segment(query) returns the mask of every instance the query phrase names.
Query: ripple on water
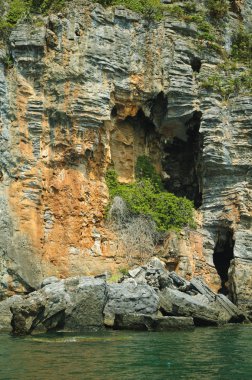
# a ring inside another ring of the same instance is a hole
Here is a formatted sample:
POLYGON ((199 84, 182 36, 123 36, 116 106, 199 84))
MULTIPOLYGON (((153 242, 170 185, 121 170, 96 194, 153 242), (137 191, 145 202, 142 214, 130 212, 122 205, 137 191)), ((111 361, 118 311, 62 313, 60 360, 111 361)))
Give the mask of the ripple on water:
POLYGON ((183 379, 202 380, 225 379, 240 380, 252 380, 252 327, 248 325, 240 326, 235 325, 222 328, 205 328, 186 331, 174 331, 163 333, 133 332, 117 332, 113 331, 104 333, 73 334, 69 333, 45 334, 22 338, 14 338, 5 334, 0 335, 0 380, 70 380, 74 379, 97 380, 116 380, 120 379, 143 380, 183 379))

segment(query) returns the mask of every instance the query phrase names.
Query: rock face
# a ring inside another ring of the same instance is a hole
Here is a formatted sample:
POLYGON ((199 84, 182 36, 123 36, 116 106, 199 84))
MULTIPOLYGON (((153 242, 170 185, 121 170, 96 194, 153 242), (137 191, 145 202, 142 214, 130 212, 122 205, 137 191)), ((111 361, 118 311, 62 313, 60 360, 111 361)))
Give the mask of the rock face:
MULTIPOLYGON (((100 5, 86 3, 60 13, 29 24, 21 21, 12 31, 8 44, 1 45, 0 58, 0 286, 1 298, 17 293, 24 294, 38 288, 43 278, 53 275, 62 277, 95 274, 126 266, 126 259, 113 234, 104 224, 104 211, 109 199, 104 176, 109 165, 113 164, 123 182, 133 181, 135 163, 138 156, 145 154, 150 156, 158 171, 165 174, 167 190, 192 199, 198 208, 198 228, 196 232, 186 232, 178 238, 171 235, 162 253, 168 264, 188 279, 200 274, 215 289, 226 286, 229 266, 231 261, 229 284, 233 300, 239 305, 251 311, 252 238, 251 223, 251 129, 252 102, 250 96, 234 96, 224 102, 220 95, 202 88, 201 83, 210 72, 214 72, 221 59, 217 53, 201 46, 197 37, 197 25, 185 23, 168 14, 161 22, 151 22, 121 7, 106 10, 100 5), (14 66, 7 67, 5 57, 11 57, 14 66)), ((245 26, 251 18, 251 1, 236 1, 236 11, 243 15, 245 26)), ((237 26, 237 18, 233 17, 232 22, 237 26)))

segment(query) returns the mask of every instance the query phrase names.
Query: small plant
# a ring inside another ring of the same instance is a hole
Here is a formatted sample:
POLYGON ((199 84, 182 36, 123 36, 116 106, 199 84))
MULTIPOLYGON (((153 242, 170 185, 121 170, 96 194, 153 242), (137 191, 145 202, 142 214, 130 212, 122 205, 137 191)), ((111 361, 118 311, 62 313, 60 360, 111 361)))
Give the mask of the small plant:
POLYGON ((116 173, 113 169, 107 172, 106 179, 110 194, 111 202, 108 214, 108 220, 112 228, 117 234, 119 240, 122 244, 119 250, 123 249, 127 260, 130 265, 136 262, 144 262, 150 258, 154 254, 156 246, 161 236, 168 230, 178 230, 185 226, 195 227, 193 215, 193 204, 188 199, 177 197, 173 194, 163 191, 158 184, 160 179, 157 182, 157 174, 148 157, 140 156, 138 162, 138 166, 136 171, 138 176, 136 182, 129 184, 119 184, 116 173))
POLYGON ((107 7, 105 6, 109 6, 113 4, 113 0, 96 0, 98 1, 93 1, 99 3, 104 6, 107 7))
POLYGON ((244 66, 241 70, 234 62, 230 61, 226 61, 219 65, 215 73, 210 75, 209 77, 202 81, 201 86, 206 89, 211 90, 218 93, 226 100, 231 96, 236 96, 241 93, 251 95, 252 93, 252 68, 245 69, 244 66))
POLYGON ((154 19, 159 20, 162 16, 162 6, 160 0, 99 0, 93 2, 98 2, 104 6, 117 5, 122 5, 129 9, 142 14, 148 19, 154 19))
POLYGON ((163 185, 160 177, 157 173, 149 157, 147 156, 139 156, 137 159, 135 170, 135 175, 137 179, 139 179, 143 178, 148 179, 160 189, 163 189, 163 185))
POLYGON ((209 11, 210 16, 214 19, 218 19, 219 20, 223 18, 227 15, 230 6, 230 2, 227 0, 207 0, 206 3, 206 5, 209 11))
POLYGON ((1 39, 5 39, 7 38, 12 27, 12 25, 8 22, 2 18, 0 16, 0 41, 1 39))
POLYGON ((9 0, 9 10, 3 19, 0 16, 0 38, 6 38, 9 34, 11 30, 17 23, 21 19, 31 17, 32 14, 47 14, 51 11, 59 11, 63 9, 67 0, 9 0))
MULTIPOLYGON (((118 247, 119 251, 124 250, 127 261, 131 265, 135 262, 143 262, 147 260, 152 256, 160 234, 157 232, 156 225, 150 218, 143 215, 137 215, 131 212, 127 206, 125 201, 120 197, 116 196, 113 200, 109 214, 109 222, 111 227, 115 231, 120 242, 118 247)), ((126 270, 122 269, 120 270, 123 275, 127 274, 126 270)))
POLYGON ((128 269, 126 268, 120 268, 119 271, 123 276, 128 275, 128 269))
POLYGON ((183 5, 183 7, 185 11, 186 12, 190 14, 195 14, 197 11, 197 5, 195 1, 186 1, 183 5))
POLYGON ((7 15, 6 20, 10 25, 14 26, 17 22, 23 15, 29 11, 30 7, 30 2, 27 0, 28 1, 18 0, 13 0, 10 2, 10 6, 9 11, 7 15))
POLYGON ((252 58, 252 33, 247 32, 244 28, 245 27, 240 27, 237 32, 233 35, 232 40, 232 48, 231 55, 235 60, 247 63, 251 66, 252 58))
POLYGON ((118 283, 119 281, 123 276, 123 274, 119 272, 119 273, 117 272, 115 273, 114 273, 108 278, 108 282, 111 283, 118 283))
POLYGON ((167 13, 175 16, 181 19, 183 19, 185 14, 184 10, 177 4, 170 4, 172 5, 168 5, 166 11, 167 9, 167 13))
POLYGON ((50 11, 54 11, 56 12, 61 11, 64 7, 66 3, 66 0, 32 0, 32 4, 31 9, 33 13, 39 13, 46 14, 50 11))
POLYGON ((8 55, 4 56, 1 60, 4 65, 6 69, 9 69, 13 67, 14 63, 13 57, 11 55, 8 55))

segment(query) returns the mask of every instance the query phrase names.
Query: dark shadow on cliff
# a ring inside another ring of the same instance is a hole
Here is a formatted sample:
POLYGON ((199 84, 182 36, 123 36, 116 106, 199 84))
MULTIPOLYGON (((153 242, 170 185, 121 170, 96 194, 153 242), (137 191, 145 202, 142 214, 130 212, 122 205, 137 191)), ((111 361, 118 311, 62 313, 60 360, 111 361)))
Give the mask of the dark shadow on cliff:
POLYGON ((213 261, 218 274, 221 280, 221 287, 218 292, 226 295, 229 293, 227 284, 229 279, 228 276, 228 272, 230 265, 231 260, 235 257, 233 251, 235 242, 233 238, 233 232, 230 228, 225 228, 219 232, 218 240, 215 246, 213 257, 213 261))
POLYGON ((193 201, 196 208, 200 207, 202 203, 201 183, 202 173, 202 137, 199 131, 202 113, 198 111, 195 111, 190 119, 185 123, 186 135, 186 139, 174 137, 172 141, 165 144, 164 148, 164 152, 166 155, 163 164, 164 169, 168 177, 166 180, 165 185, 166 190, 173 193, 177 196, 185 197, 193 201))

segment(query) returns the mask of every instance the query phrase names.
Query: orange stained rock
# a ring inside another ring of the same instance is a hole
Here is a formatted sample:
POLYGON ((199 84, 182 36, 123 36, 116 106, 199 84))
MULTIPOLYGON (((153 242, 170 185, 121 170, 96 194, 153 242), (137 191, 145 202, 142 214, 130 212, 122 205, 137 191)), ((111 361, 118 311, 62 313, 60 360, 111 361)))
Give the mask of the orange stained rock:
POLYGON ((135 88, 143 89, 144 87, 144 79, 143 75, 139 74, 134 74, 130 76, 130 83, 134 85, 135 86, 137 87, 135 88))

